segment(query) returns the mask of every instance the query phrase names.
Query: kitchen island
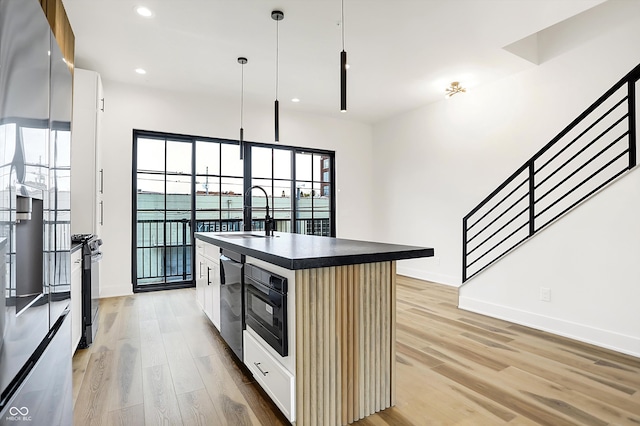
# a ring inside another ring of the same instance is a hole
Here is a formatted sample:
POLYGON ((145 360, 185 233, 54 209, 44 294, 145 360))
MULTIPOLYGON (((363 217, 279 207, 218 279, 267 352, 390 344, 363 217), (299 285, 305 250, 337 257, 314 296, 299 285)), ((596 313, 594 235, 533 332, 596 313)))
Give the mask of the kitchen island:
POLYGON ((223 248, 245 256, 245 262, 288 279, 287 321, 288 354, 281 356, 249 326, 243 333, 245 352, 242 360, 260 384, 292 423, 299 425, 318 424, 336 425, 351 423, 395 404, 395 280, 397 260, 434 256, 434 249, 428 248, 349 240, 335 238, 282 233, 269 237, 257 232, 210 233, 196 233, 198 253, 213 253, 223 248))

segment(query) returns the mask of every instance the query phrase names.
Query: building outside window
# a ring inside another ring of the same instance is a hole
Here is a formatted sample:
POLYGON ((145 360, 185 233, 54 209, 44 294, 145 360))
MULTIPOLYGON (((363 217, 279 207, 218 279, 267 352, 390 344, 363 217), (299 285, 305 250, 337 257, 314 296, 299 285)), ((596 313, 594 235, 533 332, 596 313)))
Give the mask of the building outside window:
POLYGON ((324 196, 330 196, 332 184, 331 181, 332 168, 331 163, 332 157, 328 156, 322 156, 320 160, 321 164, 320 165, 321 169, 320 170, 322 178, 321 181, 321 194, 324 196))

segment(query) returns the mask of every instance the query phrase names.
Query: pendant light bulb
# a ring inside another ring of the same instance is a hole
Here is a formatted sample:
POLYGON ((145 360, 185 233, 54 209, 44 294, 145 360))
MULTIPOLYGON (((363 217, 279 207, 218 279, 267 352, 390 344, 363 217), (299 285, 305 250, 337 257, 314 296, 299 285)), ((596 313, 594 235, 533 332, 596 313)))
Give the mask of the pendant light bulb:
POLYGON ((276 78, 275 85, 275 91, 274 114, 274 130, 275 136, 274 138, 275 142, 279 142, 279 107, 278 94, 279 62, 279 21, 284 20, 284 12, 277 10, 271 11, 271 18, 276 21, 276 67, 275 74, 276 78))
POLYGON ((248 59, 244 57, 240 57, 236 60, 241 64, 241 91, 240 114, 240 133, 239 138, 240 160, 244 159, 244 136, 243 121, 244 87, 244 66, 248 61, 248 59))

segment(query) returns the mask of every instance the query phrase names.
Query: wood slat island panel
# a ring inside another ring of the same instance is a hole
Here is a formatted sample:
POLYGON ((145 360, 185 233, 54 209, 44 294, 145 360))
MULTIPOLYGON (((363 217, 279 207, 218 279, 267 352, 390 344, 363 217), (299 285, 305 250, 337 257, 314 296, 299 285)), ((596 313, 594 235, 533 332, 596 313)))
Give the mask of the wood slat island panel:
POLYGON ((362 264, 300 270, 296 271, 296 423, 300 426, 331 425, 348 424, 392 406, 394 402, 395 390, 395 261, 362 264))

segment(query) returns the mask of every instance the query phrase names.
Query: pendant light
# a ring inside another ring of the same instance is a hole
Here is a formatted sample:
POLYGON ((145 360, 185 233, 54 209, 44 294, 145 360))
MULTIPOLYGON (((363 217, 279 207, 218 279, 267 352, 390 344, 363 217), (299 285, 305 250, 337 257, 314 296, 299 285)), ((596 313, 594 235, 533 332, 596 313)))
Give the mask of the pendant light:
POLYGON ((271 14, 272 19, 276 21, 276 68, 275 73, 276 77, 275 86, 275 95, 274 112, 275 142, 279 142, 279 112, 278 89, 278 85, 279 57, 279 21, 284 20, 284 12, 277 10, 273 10, 271 14))
POLYGON ((345 50, 344 35, 345 31, 344 18, 344 0, 341 0, 341 18, 342 40, 342 50, 340 54, 340 71, 341 93, 341 103, 340 112, 347 112, 347 54, 345 50))
POLYGON ((240 114, 240 135, 239 139, 240 157, 241 161, 244 157, 244 137, 243 120, 244 86, 244 65, 248 62, 247 58, 243 57, 238 57, 237 61, 241 64, 241 91, 240 114))

